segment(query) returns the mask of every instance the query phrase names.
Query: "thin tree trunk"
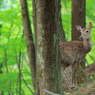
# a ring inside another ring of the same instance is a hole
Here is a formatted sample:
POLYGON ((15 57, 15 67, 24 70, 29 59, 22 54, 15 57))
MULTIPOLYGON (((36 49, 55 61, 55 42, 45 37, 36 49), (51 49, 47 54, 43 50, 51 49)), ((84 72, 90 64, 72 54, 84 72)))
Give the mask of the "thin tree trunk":
POLYGON ((58 15, 58 20, 57 18, 58 22, 57 24, 58 30, 58 34, 60 43, 61 42, 66 41, 65 32, 63 28, 61 15, 61 0, 58 0, 58 13, 57 11, 58 15))
POLYGON ((18 78, 18 95, 21 95, 22 90, 21 87, 21 67, 20 69, 21 65, 21 50, 19 51, 18 62, 18 73, 19 71, 18 78))
POLYGON ((31 1, 33 2, 33 22, 34 28, 35 40, 35 50, 36 52, 37 44, 37 19, 36 15, 37 17, 36 12, 37 12, 36 9, 36 0, 31 1))
POLYGON ((22 79, 28 89, 31 93, 31 95, 35 95, 30 86, 29 84, 28 86, 28 84, 24 78, 23 77, 22 75, 22 79))
POLYGON ((22 16, 23 22, 24 34, 26 38, 26 42, 28 54, 30 66, 31 73, 33 84, 34 82, 34 86, 35 86, 36 76, 36 62, 35 53, 35 49, 33 40, 33 36, 31 28, 30 23, 29 15, 27 5, 27 0, 20 0, 21 6, 22 16))
POLYGON ((60 95, 64 95, 63 90, 62 82, 62 78, 61 65, 61 61, 60 57, 62 56, 60 54, 59 41, 63 40, 61 41, 65 41, 66 40, 65 35, 62 24, 61 13, 61 0, 55 0, 55 11, 56 9, 55 13, 55 17, 56 15, 55 20, 56 24, 55 25, 55 34, 56 40, 55 38, 56 45, 55 43, 56 55, 56 61, 57 73, 58 77, 57 75, 58 79, 58 85, 60 93, 60 95), (59 39, 59 35, 61 38, 61 40, 59 39), (62 35, 60 35, 60 34, 61 34, 62 35))

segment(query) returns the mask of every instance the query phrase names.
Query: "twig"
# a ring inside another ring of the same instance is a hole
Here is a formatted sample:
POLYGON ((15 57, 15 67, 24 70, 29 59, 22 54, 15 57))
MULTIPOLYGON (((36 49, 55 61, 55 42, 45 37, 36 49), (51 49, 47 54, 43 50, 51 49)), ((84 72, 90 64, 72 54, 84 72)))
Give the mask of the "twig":
POLYGON ((32 95, 36 95, 34 93, 28 85, 24 78, 23 79, 23 75, 22 78, 25 84, 32 94, 32 95))
POLYGON ((61 94, 56 94, 46 90, 43 90, 43 91, 48 93, 52 95, 59 95, 61 94))
POLYGON ((89 54, 87 55, 90 57, 95 63, 95 61, 94 57, 89 54))

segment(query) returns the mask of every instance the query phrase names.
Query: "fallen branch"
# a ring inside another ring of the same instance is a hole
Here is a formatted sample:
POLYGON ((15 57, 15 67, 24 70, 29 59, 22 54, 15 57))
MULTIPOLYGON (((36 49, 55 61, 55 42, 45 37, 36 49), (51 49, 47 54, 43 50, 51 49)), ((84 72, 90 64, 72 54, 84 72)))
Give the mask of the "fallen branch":
POLYGON ((43 90, 43 91, 48 93, 52 95, 59 95, 61 94, 56 94, 46 90, 43 90))

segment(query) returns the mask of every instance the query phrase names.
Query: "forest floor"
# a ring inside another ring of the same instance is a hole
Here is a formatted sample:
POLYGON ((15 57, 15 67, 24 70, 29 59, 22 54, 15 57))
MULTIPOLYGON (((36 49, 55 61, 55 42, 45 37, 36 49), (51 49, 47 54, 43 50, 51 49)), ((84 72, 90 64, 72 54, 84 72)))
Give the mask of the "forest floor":
POLYGON ((95 95, 95 63, 92 64, 88 66, 87 67, 85 71, 85 73, 87 77, 87 78, 89 81, 85 84, 80 86, 75 90, 67 94, 68 95, 95 95))

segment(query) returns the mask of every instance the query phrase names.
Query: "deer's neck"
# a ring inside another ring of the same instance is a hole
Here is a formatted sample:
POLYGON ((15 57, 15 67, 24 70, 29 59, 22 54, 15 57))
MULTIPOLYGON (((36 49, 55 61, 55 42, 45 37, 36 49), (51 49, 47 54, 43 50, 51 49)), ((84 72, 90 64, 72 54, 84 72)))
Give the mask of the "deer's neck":
POLYGON ((83 41, 83 46, 86 53, 90 52, 92 46, 91 39, 88 39, 83 41))

